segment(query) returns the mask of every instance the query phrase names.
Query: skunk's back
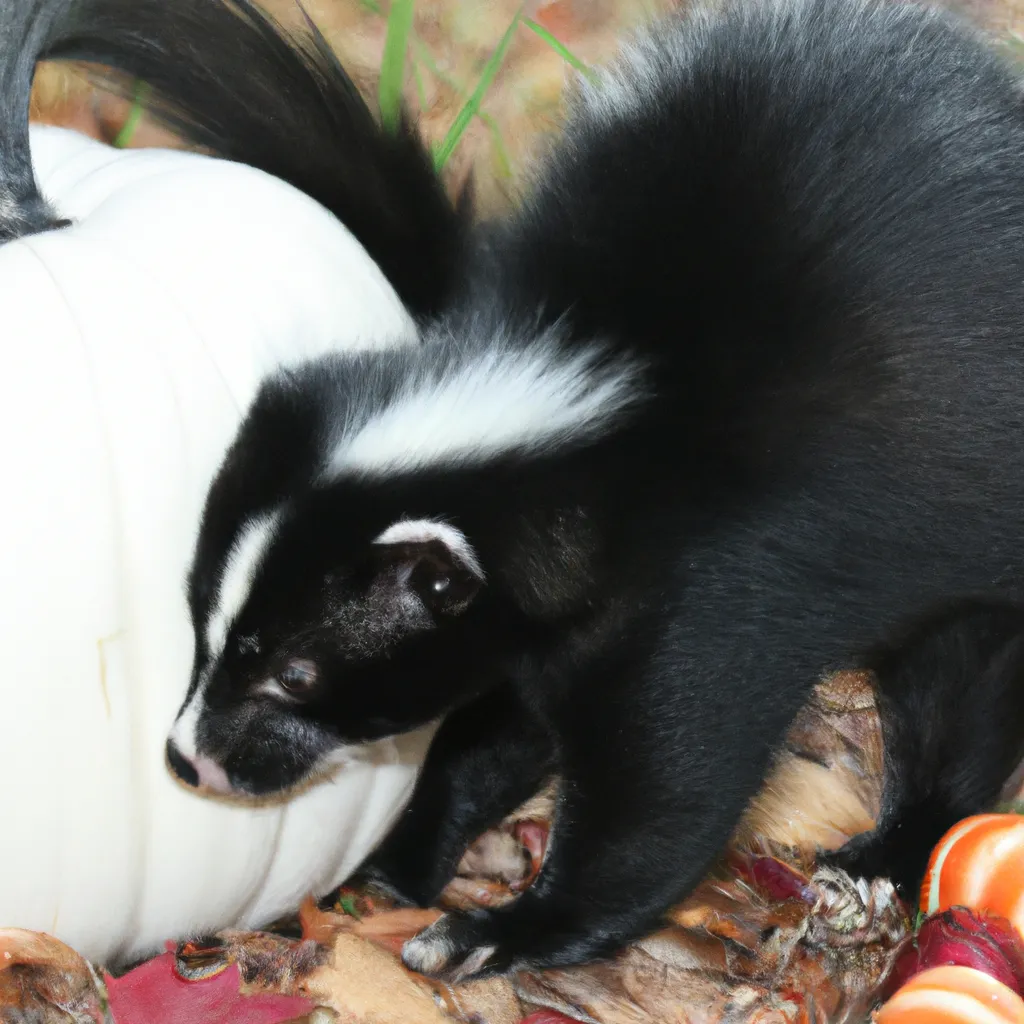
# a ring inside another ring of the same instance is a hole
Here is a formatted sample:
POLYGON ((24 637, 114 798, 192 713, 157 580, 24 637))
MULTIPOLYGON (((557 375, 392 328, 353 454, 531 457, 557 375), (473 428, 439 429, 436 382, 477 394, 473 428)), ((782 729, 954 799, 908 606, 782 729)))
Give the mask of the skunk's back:
POLYGON ((742 0, 718 12, 675 14, 638 39, 597 85, 584 87, 567 123, 565 142, 554 146, 519 217, 503 241, 497 273, 517 289, 512 300, 530 309, 542 298, 553 317, 567 314, 581 335, 614 335, 659 360, 684 362, 689 372, 716 364, 695 354, 701 345, 728 346, 751 378, 786 355, 850 341, 850 332, 931 345, 996 332, 1015 339, 1024 310, 1024 125, 1018 73, 978 33, 947 12, 886 0, 742 0))

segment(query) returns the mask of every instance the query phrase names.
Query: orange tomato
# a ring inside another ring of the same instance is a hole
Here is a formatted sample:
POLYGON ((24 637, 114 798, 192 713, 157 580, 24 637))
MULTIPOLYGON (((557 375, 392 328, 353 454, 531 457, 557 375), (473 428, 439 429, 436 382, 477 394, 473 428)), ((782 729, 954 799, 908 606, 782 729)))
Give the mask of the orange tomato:
POLYGON ((949 831, 933 851, 921 890, 920 909, 929 914, 955 906, 963 906, 996 914, 1008 919, 1024 938, 1024 814, 985 814, 967 818, 949 831))
POLYGON ((945 966, 928 970, 914 977, 872 1016, 875 1024, 1024 1024, 1024 1000, 1012 990, 981 971, 961 966, 945 966))

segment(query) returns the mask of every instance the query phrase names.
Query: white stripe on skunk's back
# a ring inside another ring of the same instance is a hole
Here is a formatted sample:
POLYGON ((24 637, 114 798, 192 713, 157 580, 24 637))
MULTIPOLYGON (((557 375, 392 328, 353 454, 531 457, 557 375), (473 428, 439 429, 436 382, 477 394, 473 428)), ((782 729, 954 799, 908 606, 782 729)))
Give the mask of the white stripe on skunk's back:
POLYGON ((447 342, 434 338, 423 345, 421 363, 391 403, 360 415, 358 410, 347 419, 325 461, 324 482, 349 474, 378 476, 434 466, 484 462, 510 452, 543 452, 576 440, 601 434, 643 396, 639 364, 624 356, 604 363, 601 346, 563 347, 555 330, 523 346, 498 341, 454 359, 434 361, 432 354, 447 342))

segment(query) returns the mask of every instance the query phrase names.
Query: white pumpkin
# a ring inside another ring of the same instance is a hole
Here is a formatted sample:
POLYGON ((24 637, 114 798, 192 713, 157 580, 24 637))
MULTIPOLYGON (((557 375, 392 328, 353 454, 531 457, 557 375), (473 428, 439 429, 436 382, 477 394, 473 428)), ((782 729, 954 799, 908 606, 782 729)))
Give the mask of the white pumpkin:
POLYGON ((344 227, 310 198, 256 170, 192 154, 158 150, 117 151, 63 129, 33 127, 31 145, 41 190, 74 226, 0 247, 0 318, 4 368, 0 383, 0 476, 4 489, 0 535, 0 756, 3 811, 0 839, 0 925, 49 931, 100 962, 134 957, 190 930, 256 926, 293 909, 307 891, 325 892, 344 879, 382 836, 409 794, 427 736, 385 749, 379 763, 354 767, 281 807, 247 808, 214 802, 181 789, 164 769, 164 739, 185 692, 192 653, 183 582, 206 489, 262 376, 279 365, 341 346, 375 346, 412 340, 415 328, 379 269, 344 227))

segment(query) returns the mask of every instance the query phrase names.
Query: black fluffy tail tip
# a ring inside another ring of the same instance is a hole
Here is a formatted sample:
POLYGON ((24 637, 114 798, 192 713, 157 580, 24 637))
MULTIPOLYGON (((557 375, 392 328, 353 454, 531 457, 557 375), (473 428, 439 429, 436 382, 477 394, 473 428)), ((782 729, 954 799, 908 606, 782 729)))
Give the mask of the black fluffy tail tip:
POLYGON ((26 237, 65 228, 71 225, 71 221, 56 214, 45 200, 37 196, 24 200, 19 200, 0 191, 0 244, 26 237))

